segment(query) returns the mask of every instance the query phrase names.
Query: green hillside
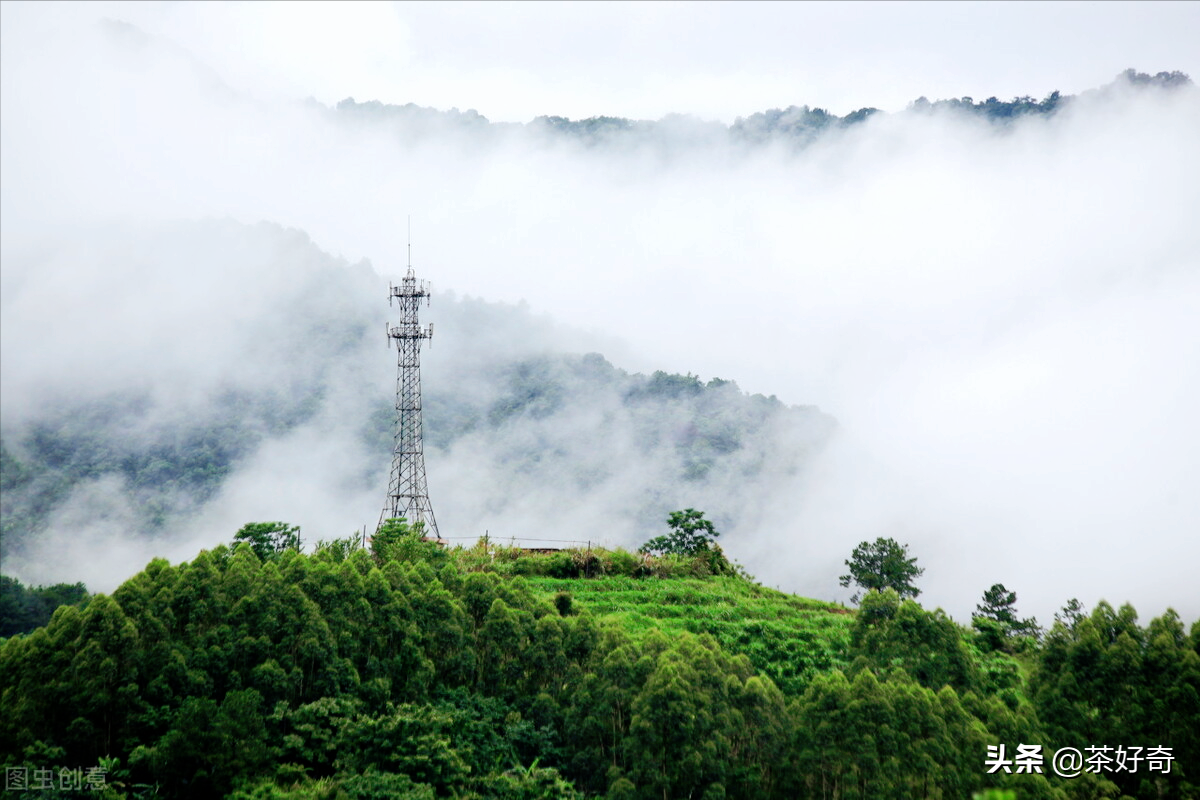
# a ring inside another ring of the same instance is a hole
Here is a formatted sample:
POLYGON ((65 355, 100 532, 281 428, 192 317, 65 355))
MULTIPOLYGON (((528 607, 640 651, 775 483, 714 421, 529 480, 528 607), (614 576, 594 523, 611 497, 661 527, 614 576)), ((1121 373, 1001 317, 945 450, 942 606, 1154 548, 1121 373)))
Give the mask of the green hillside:
POLYGON ((457 798, 966 798, 988 789, 1014 790, 1017 800, 1094 800, 1098 798, 1194 798, 1200 766, 1200 625, 1188 634, 1173 611, 1141 628, 1132 608, 1100 604, 1089 616, 1072 604, 1044 637, 1009 638, 993 627, 972 631, 889 590, 868 592, 857 612, 763 588, 707 545, 688 556, 582 549, 540 554, 485 544, 446 550, 402 524, 385 526, 365 549, 352 539, 320 543, 311 555, 296 551, 296 537, 243 536, 269 524, 244 527, 236 547, 222 546, 176 566, 158 558, 112 593, 58 608, 47 626, 0 643, 0 756, 8 776, 91 775, 104 789, 7 790, 8 797, 457 798), (1143 760, 1140 772, 1099 768, 1070 779, 1046 772, 987 770, 1001 744, 1011 756, 1019 744, 1044 746, 1046 760, 1059 747, 1168 748, 1170 771, 1143 760))
POLYGON ((841 606, 787 594, 737 577, 715 576, 700 578, 667 578, 652 580, 627 577, 605 577, 590 579, 527 578, 527 583, 536 595, 551 599, 560 592, 571 593, 573 606, 600 617, 611 618, 624 629, 642 632, 652 628, 711 635, 727 652, 746 655, 759 673, 768 676, 788 694, 798 694, 815 674, 846 665, 853 613, 841 606))

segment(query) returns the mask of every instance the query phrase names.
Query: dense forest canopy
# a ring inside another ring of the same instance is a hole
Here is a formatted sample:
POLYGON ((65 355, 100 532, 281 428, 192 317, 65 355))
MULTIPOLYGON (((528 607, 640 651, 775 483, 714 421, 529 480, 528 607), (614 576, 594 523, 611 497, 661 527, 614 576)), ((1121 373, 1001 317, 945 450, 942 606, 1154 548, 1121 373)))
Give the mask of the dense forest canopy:
POLYGON ((1132 607, 1069 608, 1045 635, 1003 647, 890 590, 868 592, 858 613, 772 591, 702 555, 648 555, 584 549, 543 556, 485 543, 446 550, 399 524, 365 549, 354 539, 320 543, 311 555, 285 541, 256 555, 250 543, 203 552, 186 564, 156 560, 114 592, 58 609, 48 626, 0 643, 0 747, 10 774, 85 774, 105 781, 109 797, 362 798, 676 798, 962 798, 987 788, 1013 789, 1018 800, 1094 800, 1101 797, 1194 798, 1200 759, 1200 625, 1188 632, 1173 612, 1141 626, 1132 607), (1050 754, 1072 746, 1088 753, 1090 768, 1070 779, 1051 768, 1050 754), (1018 747, 1037 746, 1039 770, 1001 768, 1018 747))

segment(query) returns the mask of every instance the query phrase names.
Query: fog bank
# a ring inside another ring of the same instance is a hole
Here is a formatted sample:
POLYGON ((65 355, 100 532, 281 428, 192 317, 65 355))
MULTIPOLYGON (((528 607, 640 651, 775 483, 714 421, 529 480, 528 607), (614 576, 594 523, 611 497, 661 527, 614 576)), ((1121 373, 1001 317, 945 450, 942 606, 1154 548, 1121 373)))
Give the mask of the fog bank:
MULTIPOLYGON (((769 146, 591 147, 518 129, 482 139, 467 126, 408 140, 388 126, 349 125, 322 106, 255 96, 173 43, 71 17, 53 22, 4 5, 0 271, 3 426, 35 419, 48 396, 139 389, 185 417, 219 385, 285 387, 307 370, 305 317, 374 302, 372 282, 403 274, 407 216, 412 215, 414 264, 440 290, 514 304, 551 317, 534 335, 500 334, 426 354, 429 391, 437 387, 439 360, 596 349, 632 373, 664 370, 735 379, 743 389, 818 407, 839 421, 838 433, 814 468, 757 485, 726 549, 767 583, 816 598, 849 598, 835 582, 853 545, 882 534, 907 542, 926 568, 922 599, 965 620, 985 588, 998 581, 1019 593, 1021 610, 1045 621, 1068 599, 1130 601, 1148 618, 1171 604, 1191 620, 1200 615, 1188 568, 1200 559, 1200 426, 1191 410, 1200 391, 1200 237, 1194 222, 1200 207, 1197 92, 1110 87, 1048 118, 1026 118, 1001 128, 955 113, 880 115, 803 148, 769 146), (298 231, 294 255, 254 256, 254 236, 222 242, 168 232, 206 217, 252 226, 263 220, 298 231), (248 341, 268 342, 265 353, 246 355, 248 341)), ((283 437, 267 437, 172 558, 227 538, 248 519, 276 516, 342 536, 347 518, 370 520, 381 495, 341 468, 362 465, 362 453, 322 450, 332 442, 354 442, 352 391, 283 437)), ((520 495, 479 452, 428 463, 435 509, 464 528, 490 527, 487 492, 520 495)), ((603 538, 612 497, 565 493, 513 505, 511 521, 603 538)), ((395 363, 356 346, 325 383, 390 391, 395 363)), ((67 541, 114 487, 100 480, 60 512, 55 542, 67 541)), ((84 540, 121 553, 119 502, 84 540)), ((630 450, 613 449, 629 481, 657 473, 630 450)), ((114 555, 113 583, 141 565, 114 555)), ((67 549, 100 564, 85 543, 67 549)), ((78 578, 49 568, 37 580, 78 578)))

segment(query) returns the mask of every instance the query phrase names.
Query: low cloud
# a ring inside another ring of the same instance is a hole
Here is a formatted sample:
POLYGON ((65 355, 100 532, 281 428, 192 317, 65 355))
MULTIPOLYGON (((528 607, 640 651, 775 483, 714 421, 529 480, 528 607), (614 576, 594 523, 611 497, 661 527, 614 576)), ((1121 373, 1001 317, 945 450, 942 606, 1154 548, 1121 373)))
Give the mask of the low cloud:
MULTIPOLYGON (((56 29, 25 43, 5 24, 3 83, 3 425, 35 419, 49 395, 151 390, 157 410, 205 403, 215 385, 286 387, 307 369, 305 319, 378 302, 377 329, 388 312, 371 292, 404 270, 407 215, 412 212, 415 268, 438 289, 529 308, 533 318, 461 340, 431 306, 439 333, 426 357, 430 393, 454 374, 471 393, 470 363, 556 351, 602 351, 618 368, 719 376, 792 404, 813 404, 839 420, 838 434, 810 470, 751 485, 726 549, 767 582, 826 599, 850 596, 834 582, 855 543, 884 534, 908 542, 926 569, 923 599, 965 620, 987 585, 1003 581, 1043 623, 1068 599, 1132 601, 1146 617, 1172 605, 1191 620, 1200 615, 1182 566, 1198 561, 1200 427, 1190 409, 1200 391, 1200 235, 1192 221, 1200 208, 1197 91, 1115 88, 1084 97, 1057 114, 997 126, 954 112, 881 114, 798 150, 783 143, 748 149, 717 140, 664 151, 661 145, 587 147, 518 128, 483 135, 468 126, 408 140, 387 126, 349 125, 326 106, 265 102, 238 93, 159 41, 132 47, 93 27, 56 29), (293 251, 241 231, 263 220, 292 230, 293 251)), ((368 504, 349 518, 373 520, 382 493, 364 477, 350 422, 321 416, 391 391, 392 357, 359 347, 352 331, 342 374, 322 379, 348 391, 292 435, 265 443, 226 484, 204 519, 226 540, 240 523, 288 504, 331 536, 350 532, 336 504, 368 504)), ((428 463, 435 507, 445 524, 480 534, 501 495, 514 528, 570 530, 573 538, 604 537, 606 514, 630 493, 583 493, 554 485, 534 493, 488 458, 483 439, 464 437, 428 463)), ((654 460, 619 438, 605 442, 629 485, 655 479, 654 460)), ((596 420, 565 415, 542 433, 569 439, 596 420)))

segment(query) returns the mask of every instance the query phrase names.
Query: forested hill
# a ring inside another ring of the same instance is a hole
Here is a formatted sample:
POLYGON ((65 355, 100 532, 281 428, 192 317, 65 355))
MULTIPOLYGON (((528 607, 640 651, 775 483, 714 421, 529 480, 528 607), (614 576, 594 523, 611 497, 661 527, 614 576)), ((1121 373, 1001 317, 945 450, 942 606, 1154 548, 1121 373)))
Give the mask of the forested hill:
MULTIPOLYGON (((1133 608, 1098 605, 1090 615, 1069 604, 1042 642, 984 627, 976 634, 890 590, 868 593, 858 613, 762 588, 724 561, 719 552, 653 557, 617 550, 576 550, 543 557, 496 545, 443 549, 402 526, 388 526, 364 551, 350 539, 320 543, 313 554, 254 545, 220 546, 177 566, 158 558, 113 593, 60 609, 46 628, 0 643, 0 749, 6 770, 61 787, 59 775, 81 774, 108 787, 106 796, 299 800, 330 798, 486 799, 657 798, 967 798, 984 789, 1014 790, 990 799, 1195 798, 1200 757, 1200 625, 1188 633, 1173 612, 1140 627, 1133 608), (1094 769, 1066 779, 1049 767, 1057 748, 1104 747, 1094 769), (1039 745, 1043 770, 1012 769, 1018 745, 1039 745)), ((8 797, 75 796, 55 788, 8 797)))
MULTIPOLYGON (((500 137, 516 132, 526 132, 560 140, 578 142, 588 146, 645 143, 671 149, 730 144, 752 146, 779 143, 800 148, 827 134, 851 128, 878 114, 887 114, 876 107, 865 107, 840 116, 821 108, 805 105, 774 108, 739 118, 729 126, 675 113, 656 121, 600 116, 576 120, 554 115, 539 116, 528 123, 494 123, 474 110, 439 110, 414 104, 396 105, 347 98, 327 111, 331 119, 353 125, 388 128, 407 142, 458 130, 479 137, 500 137)), ((930 100, 923 96, 914 100, 902 114, 962 113, 996 125, 1005 125, 1024 117, 1049 117, 1071 106, 1078 98, 1126 89, 1171 89, 1193 85, 1189 76, 1179 71, 1164 71, 1151 75, 1131 68, 1118 75, 1113 83, 1078 96, 1053 92, 1040 100, 1026 95, 1005 100, 992 97, 977 101, 971 97, 930 100)))
MULTIPOLYGON (((106 232, 72 246, 58 243, 22 268, 53 271, 57 259, 88 258, 105 283, 78 287, 92 311, 89 325, 110 333, 67 344, 51 326, 19 371, 23 383, 6 385, 0 445, 4 571, 34 583, 115 581, 138 566, 111 562, 135 543, 136 556, 193 552, 250 518, 291 517, 313 536, 340 536, 375 522, 385 492, 394 428, 395 355, 386 351, 381 330, 388 317, 387 283, 367 262, 351 266, 319 250, 304 234, 274 226, 207 221, 106 232), (119 285, 134 271, 146 298, 131 329, 124 298, 106 297, 104 285, 119 285), (88 570, 102 562, 109 567, 104 578, 88 570), (53 351, 53 359, 36 360, 38 351, 53 351)), ((436 292, 422 319, 435 322, 437 335, 423 363, 426 451, 435 508, 446 535, 553 538, 635 545, 670 509, 699 505, 730 534, 752 525, 781 483, 796 479, 832 430, 833 421, 814 408, 789 406, 772 397, 746 394, 733 381, 664 372, 630 373, 588 349, 605 343, 533 315, 528 308, 436 292)))

